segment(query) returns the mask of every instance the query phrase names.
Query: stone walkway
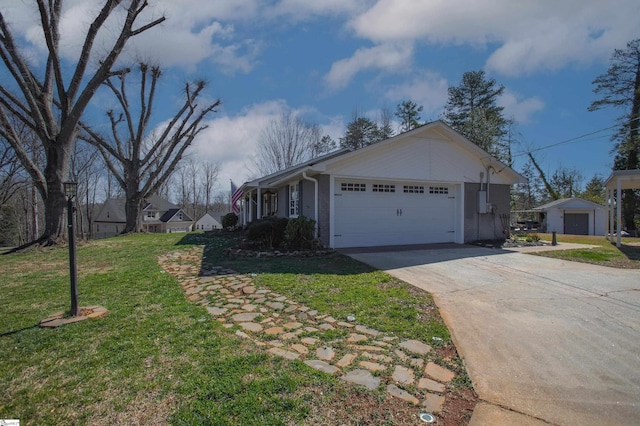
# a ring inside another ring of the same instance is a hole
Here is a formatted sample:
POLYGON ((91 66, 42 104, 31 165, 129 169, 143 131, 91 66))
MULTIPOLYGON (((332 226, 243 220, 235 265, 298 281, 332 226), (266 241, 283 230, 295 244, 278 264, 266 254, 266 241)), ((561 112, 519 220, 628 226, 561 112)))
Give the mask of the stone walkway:
POLYGON ((384 386, 388 394, 416 405, 420 404, 425 410, 435 413, 440 412, 445 400, 444 393, 446 384, 454 378, 454 373, 432 362, 424 362, 432 348, 426 343, 414 340, 400 340, 396 336, 369 328, 356 322, 342 321, 300 304, 268 289, 256 287, 252 276, 239 274, 234 271, 206 264, 202 267, 202 248, 192 248, 167 254, 159 258, 159 263, 164 270, 177 278, 190 301, 205 306, 210 315, 241 338, 250 340, 271 354, 292 360, 299 359, 312 368, 339 377, 345 381, 361 385, 373 390, 384 386))

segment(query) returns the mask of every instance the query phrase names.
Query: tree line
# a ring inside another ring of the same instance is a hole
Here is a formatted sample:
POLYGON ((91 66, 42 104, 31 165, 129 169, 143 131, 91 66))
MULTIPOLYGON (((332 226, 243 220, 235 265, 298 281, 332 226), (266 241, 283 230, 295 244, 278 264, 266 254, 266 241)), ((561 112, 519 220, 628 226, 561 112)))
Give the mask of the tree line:
MULTIPOLYGON (((63 182, 71 179, 81 183, 77 197, 80 223, 90 224, 94 213, 89 207, 103 181, 104 169, 108 169, 107 194, 119 193, 125 196, 127 221, 124 232, 138 231, 139 213, 145 198, 154 193, 166 192, 171 178, 179 189, 181 202, 194 211, 211 206, 210 189, 217 175, 215 165, 202 165, 206 190, 197 185, 195 165, 183 162, 187 150, 197 135, 206 128, 202 121, 219 107, 220 100, 203 101, 204 81, 186 82, 183 87, 182 102, 162 126, 152 117, 161 69, 143 62, 134 67, 123 66, 118 62, 125 47, 131 39, 155 28, 165 20, 165 16, 141 22, 148 4, 143 0, 110 0, 104 3, 86 29, 77 59, 69 61, 60 54, 60 23, 63 0, 35 0, 47 57, 36 64, 29 60, 30 51, 22 47, 11 26, 0 10, 0 56, 6 77, 0 83, 0 228, 20 215, 21 242, 35 241, 41 244, 51 244, 65 237, 64 221, 65 198, 63 182), (109 93, 116 107, 105 111, 107 126, 86 111, 97 93, 109 93), (122 19, 108 19, 119 13, 122 19)), ((398 104, 394 113, 383 109, 375 121, 356 111, 339 141, 321 133, 318 126, 286 113, 270 124, 260 136, 260 147, 255 166, 258 173, 277 171, 339 148, 358 149, 421 126, 423 108, 410 99, 398 104)), ((440 119, 506 164, 513 165, 511 147, 517 140, 514 120, 505 116, 497 101, 505 88, 481 71, 465 71, 459 84, 448 87, 448 99, 440 119)), ((611 107, 622 109, 614 141, 612 170, 637 169, 640 161, 640 39, 614 51, 608 71, 594 80, 594 92, 600 97, 589 106, 590 111, 611 107)), ((543 200, 595 191, 603 178, 594 176, 584 190, 581 186, 583 178, 576 170, 558 169, 547 179, 531 156, 521 172, 531 180, 527 186, 518 188, 514 198, 515 207, 526 207, 543 200)), ((637 230, 638 191, 625 190, 622 202, 625 229, 637 230)))

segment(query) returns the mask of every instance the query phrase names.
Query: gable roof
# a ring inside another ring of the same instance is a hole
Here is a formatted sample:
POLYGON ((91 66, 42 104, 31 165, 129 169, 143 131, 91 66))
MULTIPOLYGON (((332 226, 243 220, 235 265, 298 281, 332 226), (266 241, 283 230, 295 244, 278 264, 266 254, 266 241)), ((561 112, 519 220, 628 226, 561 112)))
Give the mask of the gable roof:
POLYGON ((243 185, 243 189, 260 186, 264 187, 280 185, 298 178, 305 172, 321 173, 327 170, 328 166, 347 159, 365 155, 369 152, 382 149, 392 144, 396 144, 402 141, 422 136, 430 131, 434 131, 443 135, 447 138, 458 144, 464 149, 472 153, 479 158, 485 168, 492 167, 495 173, 504 173, 513 183, 522 183, 528 180, 508 166, 494 157, 458 132, 453 129, 441 120, 436 120, 390 138, 356 150, 345 148, 279 172, 254 180, 243 185))
POLYGON ((575 209, 593 209, 604 208, 604 206, 582 198, 578 197, 574 197, 570 198, 566 198, 555 200, 546 204, 537 207, 532 210, 547 210, 555 208, 559 208, 568 204, 572 204, 576 205, 570 208, 575 209))
POLYGON ((193 220, 184 212, 179 208, 175 208, 167 211, 161 216, 160 221, 163 222, 168 222, 172 219, 179 213, 181 212, 183 215, 183 219, 182 217, 181 221, 186 222, 192 222, 193 220))
POLYGON ((216 219, 208 212, 206 212, 203 216, 198 219, 196 223, 199 224, 204 221, 212 222, 220 225, 220 222, 216 219))
POLYGON ((180 207, 162 198, 155 194, 149 197, 145 200, 145 204, 142 209, 143 211, 150 210, 163 211, 167 211, 173 209, 179 209, 180 207))
POLYGON ((109 198, 104 202, 97 215, 95 221, 98 222, 105 222, 126 223, 125 206, 125 198, 109 198))

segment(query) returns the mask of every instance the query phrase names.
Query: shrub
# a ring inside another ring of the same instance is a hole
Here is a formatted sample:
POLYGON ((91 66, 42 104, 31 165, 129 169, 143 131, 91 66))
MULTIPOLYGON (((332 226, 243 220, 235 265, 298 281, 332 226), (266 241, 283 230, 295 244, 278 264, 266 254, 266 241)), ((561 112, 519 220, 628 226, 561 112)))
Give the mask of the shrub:
POLYGON ((238 222, 239 219, 237 215, 233 213, 227 213, 229 214, 224 215, 222 219, 222 227, 225 229, 229 229, 235 227, 238 222))
POLYGON ((285 240, 288 248, 299 249, 311 249, 315 248, 317 244, 314 238, 314 232, 316 221, 305 217, 306 216, 300 216, 297 218, 289 220, 285 231, 285 240))
POLYGON ((275 249, 279 248, 284 240, 288 219, 286 218, 269 217, 251 222, 247 227, 246 235, 248 240, 256 243, 260 248, 267 249, 275 249))

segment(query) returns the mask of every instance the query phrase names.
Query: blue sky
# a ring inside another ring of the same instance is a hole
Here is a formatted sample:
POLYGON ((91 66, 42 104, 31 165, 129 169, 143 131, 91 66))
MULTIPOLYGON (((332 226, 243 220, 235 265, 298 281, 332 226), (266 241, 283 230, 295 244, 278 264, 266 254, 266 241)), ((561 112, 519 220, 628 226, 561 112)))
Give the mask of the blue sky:
MULTIPOLYGON (((162 96, 165 102, 156 109, 156 120, 168 120, 186 79, 204 79, 208 81, 207 97, 222 99, 223 107, 207 121, 208 127, 193 145, 192 157, 220 162, 219 188, 226 191, 229 178, 240 184, 254 174, 252 157, 256 152, 261 130, 286 109, 322 126, 323 133, 339 139, 355 108, 374 119, 381 107, 393 110, 402 100, 410 99, 424 106, 423 120, 438 119, 446 102, 448 85, 457 85, 465 71, 483 69, 507 89, 499 103, 505 107, 505 115, 517 119, 520 143, 512 148, 515 153, 547 146, 609 127, 620 111, 587 112, 588 105, 594 100, 592 80, 606 69, 613 50, 640 36, 640 3, 636 0, 553 0, 422 0, 277 0, 179 1, 152 1, 144 19, 165 15, 168 21, 133 40, 123 58, 123 63, 144 59, 163 66, 162 96)), ((547 173, 561 166, 579 169, 587 182, 596 172, 606 178, 612 165, 610 130, 591 137, 535 152, 547 173)), ((96 0, 65 1, 62 32, 63 54, 72 59, 79 49, 78 39, 100 3, 96 0)), ((43 47, 33 20, 34 8, 27 1, 0 0, 0 8, 21 35, 36 61, 43 47)), ((515 169, 519 169, 525 160, 523 155, 516 157, 515 169)), ((92 107, 98 108, 105 103, 99 96, 92 107)), ((110 35, 104 34, 102 41, 107 45, 110 35)))

